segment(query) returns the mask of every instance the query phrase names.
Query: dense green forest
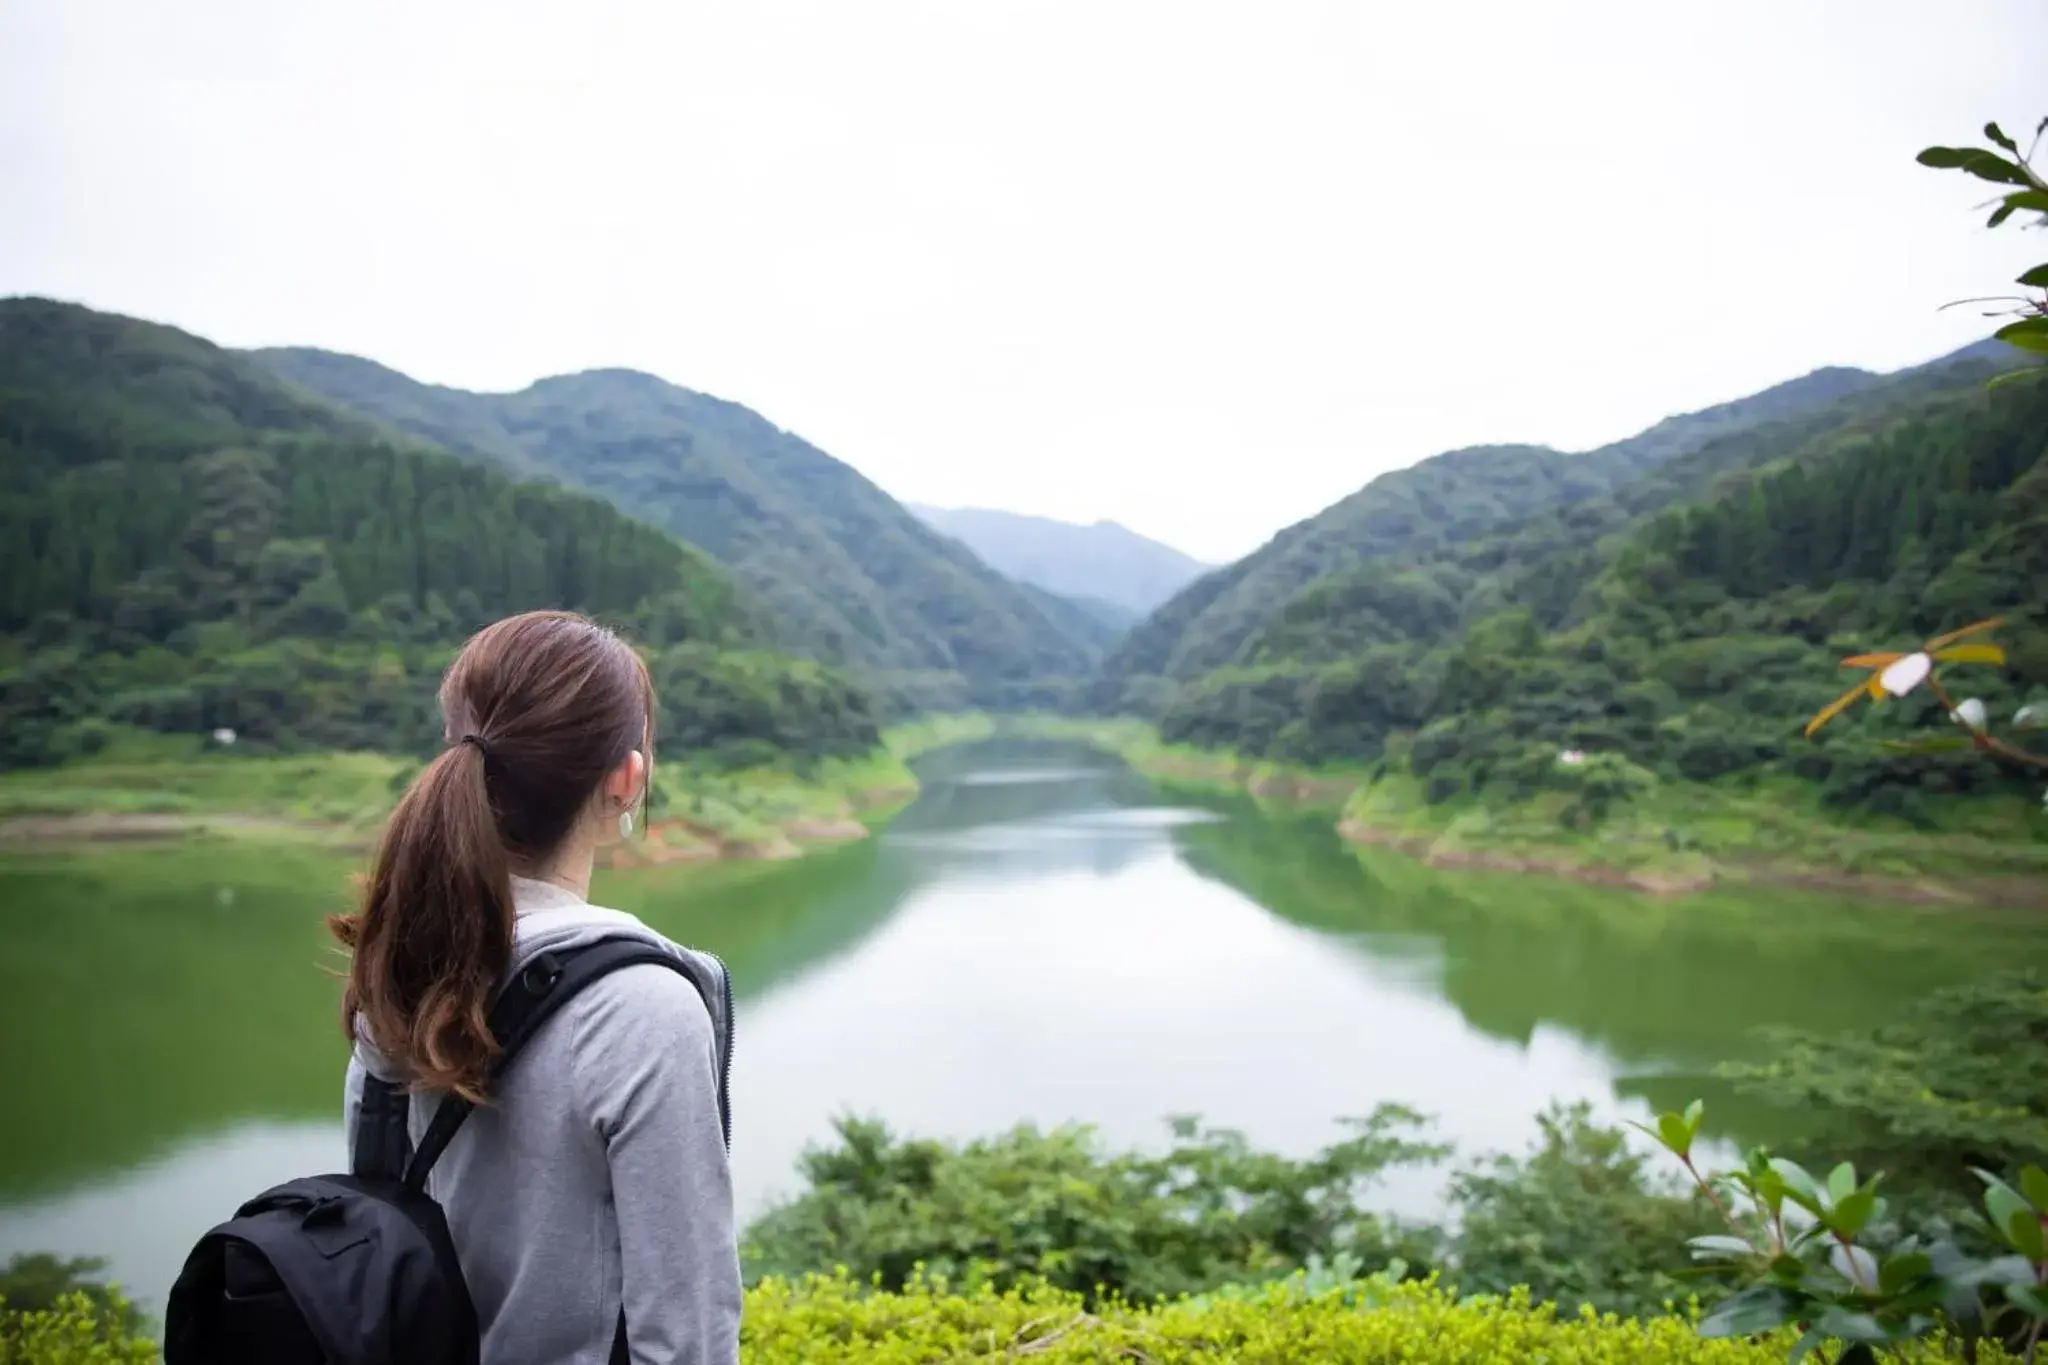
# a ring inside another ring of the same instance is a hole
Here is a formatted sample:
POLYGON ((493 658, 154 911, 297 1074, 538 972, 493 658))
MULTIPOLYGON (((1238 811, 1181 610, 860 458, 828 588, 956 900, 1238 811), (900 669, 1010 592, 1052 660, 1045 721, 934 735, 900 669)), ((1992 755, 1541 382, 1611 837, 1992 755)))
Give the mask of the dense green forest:
POLYGON ((503 613, 540 606, 572 607, 619 624, 655 653, 668 695, 664 729, 709 752, 821 755, 862 751, 878 742, 874 700, 836 671, 763 653, 760 612, 709 558, 591 496, 510 479, 300 393, 247 360, 179 331, 45 300, 0 300, 0 458, 9 474, 0 502, 0 765, 46 764, 96 751, 124 726, 201 736, 224 728, 253 751, 340 747, 422 751, 440 741, 433 696, 440 672, 465 634, 503 613))
POLYGON ((1650 782, 1783 774, 1818 784, 1832 803, 1917 818, 1929 793, 1994 789, 2015 776, 1967 756, 1899 753, 1883 742, 1926 720, 1933 701, 1907 700, 1805 740, 1799 726, 1843 687, 1840 656, 1916 640, 1981 616, 2006 614, 2010 667, 1973 674, 1973 690, 1998 712, 2048 685, 2048 382, 2031 375, 1987 388, 2006 359, 1979 346, 1946 362, 1886 378, 1832 370, 1581 457, 1516 448, 1456 453, 1380 480, 1240 565, 1198 583, 1134 634, 1116 659, 1147 656, 1185 679, 1104 676, 1127 710, 1153 703, 1165 739, 1303 764, 1394 764, 1438 802, 1468 792, 1515 799, 1586 774, 1560 772, 1561 749, 1600 756, 1592 770, 1621 797, 1650 782), (1465 512, 1422 515, 1434 489, 1490 489, 1465 512), (1299 576, 1314 559, 1351 562, 1252 608, 1249 598, 1299 576), (1555 468, 1565 460, 1597 461, 1585 478, 1565 486, 1555 468), (1549 508, 1502 525, 1511 502, 1549 508))
POLYGON ((884 688, 897 708, 941 709, 965 703, 999 709, 1065 704, 1092 670, 1107 636, 1101 623, 1007 580, 957 542, 931 529, 852 468, 744 407, 627 370, 602 370, 544 379, 514 394, 481 394, 423 384, 367 360, 311 349, 255 351, 253 359, 290 382, 421 437, 525 477, 541 475, 593 492, 716 556, 759 601, 772 642, 789 650, 860 670, 884 688))

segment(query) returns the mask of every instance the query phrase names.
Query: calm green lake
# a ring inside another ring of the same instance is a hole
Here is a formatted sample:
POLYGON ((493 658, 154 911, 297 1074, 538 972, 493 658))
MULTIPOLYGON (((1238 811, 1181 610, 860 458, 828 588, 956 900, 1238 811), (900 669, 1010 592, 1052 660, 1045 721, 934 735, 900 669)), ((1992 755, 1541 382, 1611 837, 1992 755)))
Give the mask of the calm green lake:
MULTIPOLYGON (((1875 905, 1785 893, 1721 893, 1669 901, 1527 877, 1435 873, 1401 857, 1347 851, 1323 819, 1285 818, 1166 792, 1109 760, 1067 748, 982 745, 929 756, 923 796, 878 839, 796 863, 602 874, 594 895, 728 961, 739 993, 733 1166, 744 1211, 791 1190, 794 1158, 842 1112, 881 1115, 900 1129, 955 1138, 986 1134, 1022 1121, 1093 1123, 1116 1145, 1158 1142, 1167 1115, 1197 1113, 1278 1149, 1305 1153, 1337 1136, 1337 1120, 1391 1099, 1429 1112, 1466 1153, 1520 1148, 1551 1098, 1582 1098, 1629 1117, 1706 1093, 1718 1135, 1747 1141, 1781 1132, 1782 1116, 1734 1101, 1701 1077, 1717 1060, 1754 1054, 1757 1024, 1868 1028, 1900 1002, 1991 968, 2048 963, 2048 928, 2037 915, 1875 905)), ((102 1255, 141 1302, 156 1308, 193 1238, 267 1183, 342 1163, 339 1117, 344 1050, 323 914, 345 906, 359 861, 305 850, 195 844, 0 859, 0 1259, 21 1249, 102 1255)), ((1390 1206, 1426 1212, 1436 1178, 1417 1173, 1386 1190, 1390 1206)))

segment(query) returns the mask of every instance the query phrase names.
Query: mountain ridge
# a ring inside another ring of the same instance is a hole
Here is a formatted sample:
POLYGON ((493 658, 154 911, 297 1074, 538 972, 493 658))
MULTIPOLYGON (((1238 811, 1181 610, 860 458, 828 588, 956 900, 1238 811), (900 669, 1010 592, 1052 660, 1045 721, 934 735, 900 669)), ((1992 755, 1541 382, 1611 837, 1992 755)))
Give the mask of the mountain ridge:
MULTIPOLYGON (((1929 826, 1928 792, 1983 795, 1976 817, 2021 842, 2038 838, 2039 790, 1969 751, 1933 757, 1896 742, 1925 727, 1947 730, 1941 702, 1921 694, 1837 720, 1815 739, 1804 724, 1842 692, 1842 656, 1929 637, 1987 617, 2003 617, 2002 653, 1954 681, 1999 721, 2048 696, 2048 443, 2048 366, 2014 376, 2020 352, 1981 344, 1885 376, 1835 369, 1664 428, 1665 443, 1622 452, 1639 470, 1596 496, 1564 501, 1476 536, 1454 539, 1424 532, 1274 597, 1228 660, 1184 678, 1158 677, 1100 700, 1132 711, 1149 705, 1165 741, 1255 759, 1359 773, 1345 824, 1359 838, 1558 842, 1600 828, 1593 857, 1678 864, 1734 827, 1692 827, 1732 793, 1763 811, 1761 780, 1781 783, 1791 799, 1929 826)), ((1131 637, 1194 626, 1259 566, 1239 564, 1199 582, 1131 637)), ((1758 837, 1773 855, 1804 835, 1789 825, 1758 837)))
MULTIPOLYGON (((381 363, 312 348, 271 348, 248 353, 273 373, 298 386, 471 457, 593 492, 703 549, 728 567, 765 607, 779 647, 862 670, 888 686, 923 687, 908 680, 958 675, 966 691, 944 694, 990 708, 1063 704, 1093 669, 1101 645, 955 541, 931 529, 858 471, 742 404, 685 388, 642 371, 613 367, 545 377, 514 393, 488 394, 420 383, 381 363)), ((937 694, 912 691, 899 698, 908 708, 936 700, 937 694)))
POLYGON ((154 732, 185 753, 226 732, 241 752, 286 753, 328 749, 430 753, 445 743, 434 688, 461 640, 494 619, 536 607, 578 609, 617 626, 648 653, 665 709, 657 729, 694 763, 727 766, 869 754, 880 740, 874 696, 838 670, 764 651, 756 605, 709 555, 585 492, 531 481, 385 428, 281 381, 251 360, 180 329, 41 298, 0 299, 0 517, 0 768, 57 764, 154 732))
POLYGON ((1106 657, 1090 696, 1096 709, 1156 712, 1168 688, 1234 662, 1285 601, 1323 579, 1386 556, 1424 555, 1489 535, 1554 507, 1570 506, 1611 492, 1658 466, 1723 436, 1774 418, 1816 409, 1880 382, 1882 377, 1853 367, 1829 366, 1724 403, 1662 419, 1639 433, 1580 453, 1533 444, 1495 444, 1459 448, 1377 476, 1338 502, 1280 531, 1250 555, 1195 581, 1142 622, 1106 657))
POLYGON ((966 545, 999 572, 1070 599, 1097 598, 1141 618, 1212 567, 1171 546, 1104 518, 1087 524, 987 507, 944 508, 914 503, 905 505, 923 521, 966 545))

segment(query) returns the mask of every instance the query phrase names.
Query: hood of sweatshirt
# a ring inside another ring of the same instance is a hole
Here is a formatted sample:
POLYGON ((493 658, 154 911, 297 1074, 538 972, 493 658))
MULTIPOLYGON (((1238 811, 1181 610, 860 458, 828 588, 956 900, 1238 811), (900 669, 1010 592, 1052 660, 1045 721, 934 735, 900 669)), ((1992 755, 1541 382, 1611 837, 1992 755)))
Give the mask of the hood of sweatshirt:
MULTIPOLYGON (((559 952, 614 938, 630 938, 654 945, 690 964, 696 977, 714 987, 704 993, 715 1037, 721 1041, 721 1052, 730 1045, 731 1030, 729 981, 723 963, 713 955, 686 948, 655 932, 630 913, 593 905, 574 892, 551 883, 514 876, 511 880, 516 919, 512 961, 504 979, 509 980, 543 952, 559 952)), ((384 1080, 395 1080, 398 1076, 366 1038, 358 1021, 354 1054, 366 1071, 384 1080)))

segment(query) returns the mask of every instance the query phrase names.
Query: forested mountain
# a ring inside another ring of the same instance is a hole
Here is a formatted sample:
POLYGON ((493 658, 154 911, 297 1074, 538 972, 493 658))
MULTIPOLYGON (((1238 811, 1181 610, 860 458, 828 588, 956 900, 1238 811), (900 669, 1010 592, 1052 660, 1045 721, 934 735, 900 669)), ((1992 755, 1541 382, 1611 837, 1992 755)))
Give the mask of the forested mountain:
POLYGON ((2010 667, 1973 674, 1972 689, 2005 715, 2021 697, 2048 693, 2048 381, 2040 372, 1987 388, 2004 361, 1975 348, 1947 364, 1834 386, 1834 401, 1728 429, 1613 489, 1489 533, 1360 564, 1296 593, 1246 633, 1235 663, 1172 690, 1161 723, 1168 738, 1309 763, 1386 761, 1424 781, 1433 800, 1481 790, 1520 795, 1560 780, 1560 748, 1612 756, 1614 771, 1689 780, 1782 772, 1820 783, 1832 801, 1912 815, 1925 791, 1993 786, 2009 778, 1972 756, 1897 753, 1880 742, 1927 720, 1927 704, 1911 699, 1803 739, 1800 724, 1846 685, 1835 660, 1862 649, 1893 648, 1982 616, 2006 614, 2010 667))
POLYGON ((864 748, 876 742, 872 699, 829 670, 767 655, 752 668, 763 696, 738 695, 720 651, 758 648, 762 623, 725 572, 697 551, 585 494, 526 483, 391 432, 281 383, 258 365, 180 330, 26 297, 0 306, 0 700, 0 765, 57 761, 105 742, 108 722, 189 734, 229 728, 247 745, 425 749, 438 741, 433 688, 456 643, 477 626, 513 610, 565 606, 618 621, 662 655, 680 701, 698 673, 720 704, 689 720, 706 747, 746 741, 821 753, 864 748))
POLYGON ((993 567, 1015 579, 1074 600, 1097 599, 1125 610, 1133 621, 1151 612, 1210 567, 1174 548, 1106 520, 1086 525, 1004 511, 972 508, 948 509, 912 504, 911 510, 933 527, 962 542, 993 567))
POLYGON ((1552 507, 1572 506, 1614 491, 1662 463, 1760 423, 1820 408, 1880 381, 1878 375, 1830 367, 1729 404, 1670 418, 1631 438, 1578 455, 1527 445, 1475 447, 1453 451, 1381 476, 1314 517, 1286 529, 1250 556, 1195 581, 1134 630, 1104 663, 1094 698, 1106 708, 1155 709, 1165 694, 1160 678, 1180 683, 1241 659, 1248 641, 1289 598, 1317 580, 1369 561, 1418 559, 1477 539, 1552 507))
POLYGON ((626 370, 600 370, 542 380, 515 394, 482 394, 426 385, 366 360, 307 348, 252 352, 254 359, 296 385, 402 429, 522 475, 541 474, 595 493, 705 550, 729 567, 760 604, 778 645, 882 677, 920 701, 1010 707, 1064 701, 1093 668, 1100 650, 1041 601, 920 521, 858 472, 744 407, 626 370))
POLYGON ((1048 616, 1099 653, 1107 651, 1137 619, 1136 615, 1112 603, 1092 598, 1067 597, 1027 583, 1019 584, 1048 616))

